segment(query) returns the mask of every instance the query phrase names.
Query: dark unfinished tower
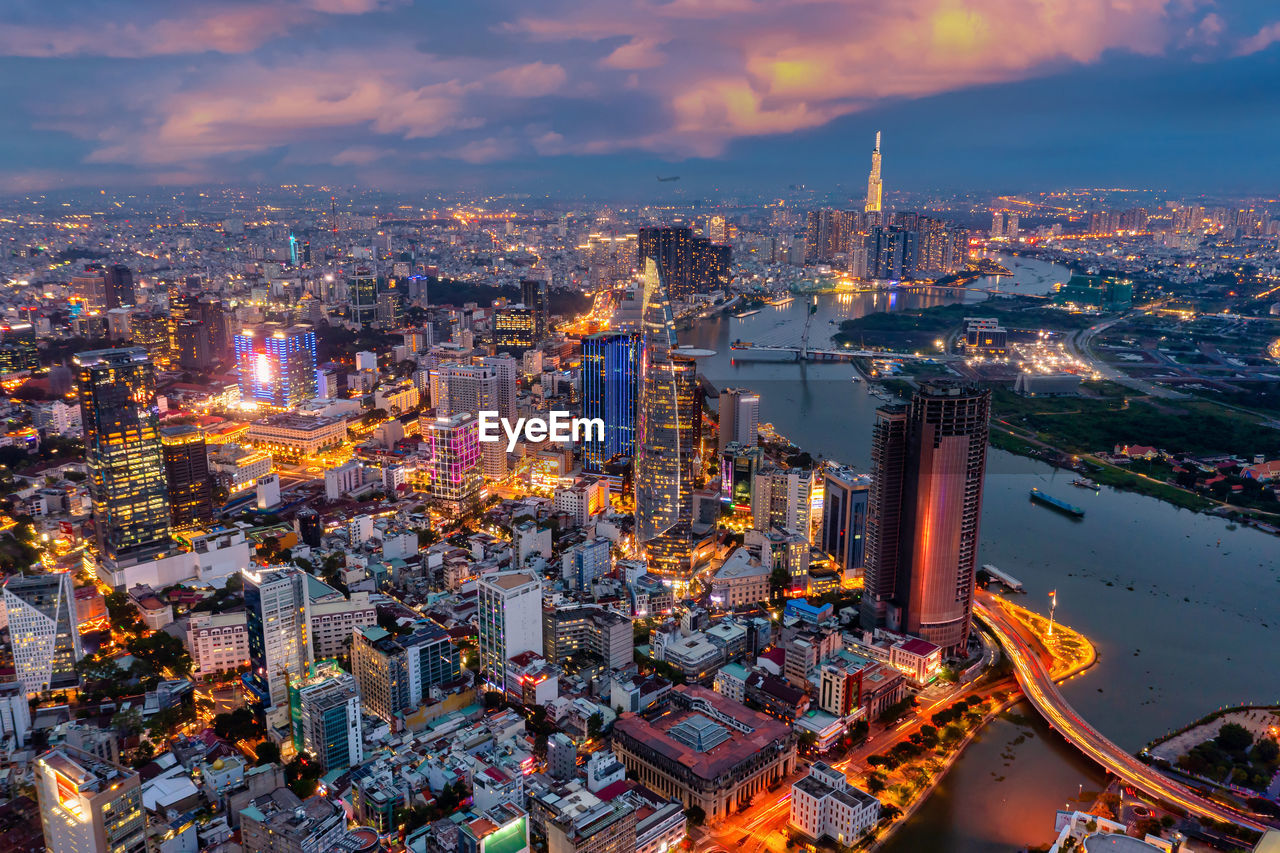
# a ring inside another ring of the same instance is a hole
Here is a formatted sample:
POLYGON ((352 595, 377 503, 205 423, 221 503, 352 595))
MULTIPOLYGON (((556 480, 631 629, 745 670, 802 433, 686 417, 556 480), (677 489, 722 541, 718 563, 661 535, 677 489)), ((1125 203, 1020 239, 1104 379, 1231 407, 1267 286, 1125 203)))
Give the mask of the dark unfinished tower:
POLYGON ((879 409, 873 442, 873 471, 867 523, 867 563, 862 618, 864 628, 885 626, 921 637, 951 653, 963 652, 968 639, 972 608, 991 393, 976 386, 939 382, 922 385, 908 406, 892 406, 879 409))

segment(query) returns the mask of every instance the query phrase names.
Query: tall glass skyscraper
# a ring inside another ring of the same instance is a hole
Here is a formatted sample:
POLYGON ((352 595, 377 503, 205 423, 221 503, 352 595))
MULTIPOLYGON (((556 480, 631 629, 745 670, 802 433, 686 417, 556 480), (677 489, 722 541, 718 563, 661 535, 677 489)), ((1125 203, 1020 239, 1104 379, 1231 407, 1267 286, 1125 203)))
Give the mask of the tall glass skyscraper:
POLYGON ((78 373, 78 391, 85 433, 85 449, 97 549, 102 556, 115 562, 130 558, 142 559, 162 553, 169 544, 171 519, 165 468, 159 430, 153 365, 145 349, 138 347, 83 352, 73 357, 78 373))
POLYGON ((277 322, 246 328, 235 336, 235 353, 242 401, 256 403, 287 411, 316 396, 318 388, 316 369, 316 338, 313 328, 307 325, 286 326, 277 322))
POLYGON ((642 306, 642 344, 640 398, 638 406, 635 465, 635 542, 644 546, 650 570, 680 586, 688 581, 692 571, 692 500, 699 447, 701 411, 697 382, 697 359, 710 351, 676 348, 672 313, 663 276, 652 258, 646 260, 642 306))
POLYGON ((460 515, 474 508, 479 501, 483 479, 480 463, 481 453, 476 419, 467 411, 447 417, 439 417, 427 425, 426 430, 432 452, 432 495, 449 510, 460 515))
POLYGON ((872 449, 872 471, 866 524, 865 583, 861 615, 862 627, 868 631, 880 625, 914 634, 943 648, 947 653, 963 651, 969 635, 990 408, 990 390, 957 383, 940 381, 922 385, 908 405, 883 406, 877 413, 872 449))
POLYGON ((21 573, 11 576, 5 581, 3 593, 11 641, 16 680, 28 695, 78 686, 79 680, 75 665, 83 655, 77 628, 73 584, 70 572, 25 575, 21 573))
POLYGON ((600 418, 605 423, 604 442, 588 442, 584 444, 583 465, 585 470, 597 473, 603 472, 606 461, 618 455, 633 456, 635 452, 635 438, 643 343, 637 335, 624 333, 600 333, 583 338, 582 356, 583 409, 585 418, 600 418))

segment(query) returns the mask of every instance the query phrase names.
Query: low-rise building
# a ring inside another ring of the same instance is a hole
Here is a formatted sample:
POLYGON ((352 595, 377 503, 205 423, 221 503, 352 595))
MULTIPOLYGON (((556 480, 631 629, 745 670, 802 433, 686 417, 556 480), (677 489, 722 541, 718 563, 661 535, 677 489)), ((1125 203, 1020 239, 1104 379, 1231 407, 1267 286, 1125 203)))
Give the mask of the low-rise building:
POLYGON ((345 440, 347 432, 346 422, 344 418, 313 417, 292 413, 284 413, 253 421, 246 434, 246 440, 259 450, 271 454, 276 460, 293 462, 312 458, 327 450, 337 447, 345 440))
POLYGON ((742 546, 734 550, 712 577, 709 598, 712 605, 724 609, 753 605, 769 599, 770 593, 769 577, 770 572, 742 546))
POLYGON ((626 713, 613 724, 613 746, 616 755, 641 784, 661 795, 677 799, 687 808, 698 806, 713 823, 744 808, 753 797, 789 775, 795 768, 795 746, 789 726, 698 685, 680 685, 671 692, 672 712, 652 721, 626 713))
POLYGON ((814 841, 826 837, 845 847, 852 846, 879 821, 880 803, 875 797, 849 784, 844 773, 818 761, 811 766, 809 775, 793 784, 790 808, 790 825, 814 841))
POLYGON ((193 666, 193 674, 200 676, 233 671, 249 665, 249 646, 246 611, 213 614, 202 612, 192 613, 188 624, 187 643, 193 666))

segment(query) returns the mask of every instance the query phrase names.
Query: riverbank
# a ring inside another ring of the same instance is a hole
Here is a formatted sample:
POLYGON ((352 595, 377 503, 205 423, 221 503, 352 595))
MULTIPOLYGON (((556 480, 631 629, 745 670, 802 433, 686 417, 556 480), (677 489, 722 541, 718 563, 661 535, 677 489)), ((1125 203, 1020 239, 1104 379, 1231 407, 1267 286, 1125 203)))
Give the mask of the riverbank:
MULTIPOLYGON (((988 698, 993 700, 993 705, 978 723, 972 727, 965 737, 932 773, 927 784, 917 792, 911 802, 903 806, 901 815, 877 834, 861 841, 858 850, 876 851, 889 842, 901 827, 905 826, 927 801, 968 748, 991 722, 1025 699, 1015 680, 1008 691, 996 690, 993 684, 988 698)), ((1084 673, 1098 662, 1096 647, 1079 632, 1060 624, 1054 625, 1052 634, 1048 633, 1049 620, 1040 614, 997 596, 995 601, 1043 641, 1049 638, 1046 647, 1053 660, 1050 671, 1056 681, 1062 683, 1084 673)), ((1002 669, 1004 665, 997 665, 991 672, 1002 669)))

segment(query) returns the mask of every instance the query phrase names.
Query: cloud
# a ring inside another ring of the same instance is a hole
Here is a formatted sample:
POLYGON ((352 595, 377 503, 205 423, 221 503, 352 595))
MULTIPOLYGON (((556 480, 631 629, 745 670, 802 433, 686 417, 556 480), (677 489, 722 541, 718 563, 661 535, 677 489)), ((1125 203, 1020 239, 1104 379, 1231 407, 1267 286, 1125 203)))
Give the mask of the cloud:
POLYGON ((1238 43, 1223 15, 1198 0, 819 0, 547 0, 539 5, 493 0, 497 23, 478 23, 476 16, 440 14, 404 0, 133 0, 125 6, 85 0, 80 14, 46 12, 47 0, 9 0, 25 7, 0 32, 0 53, 34 82, 10 93, 34 128, 72 134, 94 167, 180 174, 204 170, 226 174, 274 162, 313 168, 382 169, 446 157, 479 164, 534 157, 645 152, 667 158, 720 156, 735 140, 813 130, 849 114, 897 102, 1054 74, 1122 53, 1156 57, 1186 47, 1188 53, 1257 52, 1280 39, 1280 22, 1238 43), (22 65, 36 58, 70 62, 22 65))
POLYGON ((492 74, 489 79, 499 92, 517 97, 538 97, 551 94, 561 89, 567 80, 568 75, 562 66, 539 61, 523 65, 506 68, 492 74))
POLYGON ((612 68, 627 70, 647 69, 659 66, 664 62, 665 56, 659 49, 658 40, 650 38, 634 38, 618 47, 601 61, 602 65, 612 68))
POLYGON ((205 4, 177 3, 159 8, 108 6, 109 16, 102 19, 68 13, 34 23, 8 22, 0 29, 0 55, 37 58, 84 56, 131 58, 208 53, 236 54, 249 52, 289 32, 305 27, 329 15, 361 15, 391 6, 386 0, 264 0, 251 2, 205 4))
POLYGON ((1262 27, 1258 32, 1242 41, 1237 47, 1235 56, 1248 56, 1263 51, 1280 40, 1280 22, 1273 22, 1262 27))

